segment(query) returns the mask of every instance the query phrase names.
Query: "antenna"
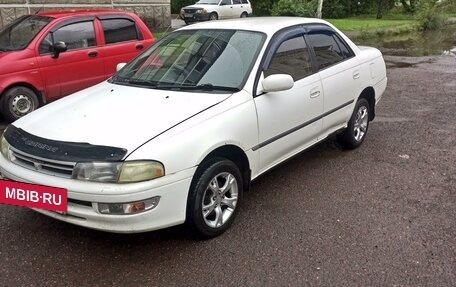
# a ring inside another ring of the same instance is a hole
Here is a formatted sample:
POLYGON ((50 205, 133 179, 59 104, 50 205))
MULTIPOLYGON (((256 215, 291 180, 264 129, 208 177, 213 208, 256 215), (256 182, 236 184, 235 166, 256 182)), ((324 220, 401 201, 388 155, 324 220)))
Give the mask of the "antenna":
POLYGON ((44 0, 42 6, 33 14, 35 15, 42 11, 44 9, 45 1, 46 0, 44 0))

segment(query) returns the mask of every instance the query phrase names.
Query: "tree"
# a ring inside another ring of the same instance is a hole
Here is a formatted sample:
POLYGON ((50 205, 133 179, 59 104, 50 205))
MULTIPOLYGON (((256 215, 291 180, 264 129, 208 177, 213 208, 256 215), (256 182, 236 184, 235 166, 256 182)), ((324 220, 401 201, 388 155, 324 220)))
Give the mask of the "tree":
POLYGON ((400 0, 401 4, 402 4, 403 10, 406 13, 412 13, 412 14, 416 12, 417 0, 408 0, 408 3, 407 0, 400 0))
POLYGON ((318 18, 322 18, 322 14, 323 0, 318 0, 318 3, 316 17, 318 18))

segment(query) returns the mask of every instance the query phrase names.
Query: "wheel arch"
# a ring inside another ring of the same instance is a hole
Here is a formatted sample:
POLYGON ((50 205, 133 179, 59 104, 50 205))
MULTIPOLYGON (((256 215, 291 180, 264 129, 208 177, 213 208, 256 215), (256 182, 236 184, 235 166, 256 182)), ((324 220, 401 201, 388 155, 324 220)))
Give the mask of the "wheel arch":
POLYGON ((239 147, 232 144, 227 145, 219 146, 204 157, 199 166, 195 174, 197 174, 203 170, 199 170, 204 168, 204 163, 216 158, 224 158, 229 160, 233 162, 239 169, 241 173, 244 184, 244 190, 248 190, 250 186, 251 173, 250 164, 247 156, 243 150, 239 147))
POLYGON ((373 87, 366 87, 361 93, 358 99, 359 99, 363 98, 366 99, 369 105, 369 120, 372 121, 375 117, 375 91, 373 87))
POLYGON ((2 104, 3 102, 5 93, 12 88, 18 87, 22 86, 28 88, 34 92, 37 96, 39 102, 39 106, 41 106, 45 104, 46 103, 46 99, 45 98, 44 93, 34 86, 34 85, 27 82, 16 82, 11 84, 10 84, 4 88, 2 94, 1 93, 1 98, 0 100, 2 104))

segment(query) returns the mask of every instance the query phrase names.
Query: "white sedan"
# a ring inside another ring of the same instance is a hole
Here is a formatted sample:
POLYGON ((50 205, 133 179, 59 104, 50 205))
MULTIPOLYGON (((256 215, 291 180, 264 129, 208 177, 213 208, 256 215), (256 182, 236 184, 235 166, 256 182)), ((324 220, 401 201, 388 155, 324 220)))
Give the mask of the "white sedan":
POLYGON ((351 149, 360 146, 366 137, 369 121, 374 119, 376 106, 385 90, 387 82, 385 64, 380 52, 376 48, 358 47, 336 28, 323 20, 304 18, 276 18, 270 17, 205 22, 186 27, 169 34, 120 70, 109 80, 47 105, 15 122, 6 129, 1 140, 0 172, 5 177, 16 181, 63 188, 68 191, 68 211, 64 214, 38 209, 37 211, 60 220, 94 229, 123 233, 143 232, 186 223, 198 234, 207 237, 218 236, 231 225, 239 209, 243 192, 249 188, 250 182, 278 164, 335 133, 342 146, 351 149))
POLYGON ((181 8, 180 15, 181 19, 185 21, 186 25, 195 22, 213 20, 235 18, 243 18, 247 17, 252 14, 252 8, 249 0, 201 0, 196 3, 192 5, 181 8))

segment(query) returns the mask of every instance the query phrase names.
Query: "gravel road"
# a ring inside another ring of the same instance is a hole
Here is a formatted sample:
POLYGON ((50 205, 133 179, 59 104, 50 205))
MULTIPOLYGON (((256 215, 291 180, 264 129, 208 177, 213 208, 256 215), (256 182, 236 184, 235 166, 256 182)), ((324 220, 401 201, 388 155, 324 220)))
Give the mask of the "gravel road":
POLYGON ((331 139, 301 154, 258 179, 246 195, 236 222, 228 232, 213 240, 195 241, 180 227, 137 235, 117 235, 89 230, 52 220, 25 208, 0 205, 0 286, 456 286, 456 58, 449 56, 419 58, 387 57, 389 86, 377 110, 377 118, 371 123, 367 139, 360 149, 344 152, 331 139))

